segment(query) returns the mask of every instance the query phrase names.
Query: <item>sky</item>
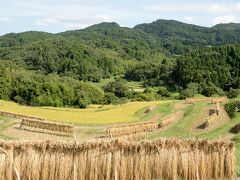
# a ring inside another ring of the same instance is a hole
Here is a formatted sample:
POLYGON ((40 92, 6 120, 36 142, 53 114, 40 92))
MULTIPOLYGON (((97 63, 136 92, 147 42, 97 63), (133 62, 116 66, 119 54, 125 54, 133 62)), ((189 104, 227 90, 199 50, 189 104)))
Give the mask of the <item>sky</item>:
POLYGON ((12 32, 35 31, 43 31, 55 33, 69 30, 80 29, 102 22, 116 22, 122 26, 127 27, 133 27, 138 24, 143 23, 149 23, 158 19, 171 19, 193 24, 209 27, 219 23, 226 23, 233 22, 240 23, 240 0, 175 0, 0 0, 0 35, 12 32))

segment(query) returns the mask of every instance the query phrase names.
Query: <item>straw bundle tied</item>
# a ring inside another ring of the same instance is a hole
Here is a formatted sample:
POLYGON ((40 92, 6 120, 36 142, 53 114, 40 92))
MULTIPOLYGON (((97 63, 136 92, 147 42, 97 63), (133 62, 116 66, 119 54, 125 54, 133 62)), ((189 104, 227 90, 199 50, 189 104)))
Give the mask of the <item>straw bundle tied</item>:
POLYGON ((220 106, 218 101, 216 104, 216 106, 214 112, 214 113, 207 117, 206 120, 202 126, 204 128, 206 128, 215 123, 220 117, 221 111, 220 106))
POLYGON ((177 114, 178 113, 174 113, 172 114, 171 114, 163 119, 159 125, 160 128, 164 127, 174 122, 175 118, 175 117, 177 114))
POLYGON ((110 135, 105 135, 96 137, 97 139, 106 140, 112 139, 113 140, 119 139, 122 140, 130 140, 137 141, 141 140, 146 139, 147 135, 147 132, 132 132, 130 133, 125 133, 110 135))
POLYGON ((26 118, 34 120, 38 120, 42 121, 45 119, 41 118, 35 117, 19 114, 13 113, 8 112, 0 111, 0 115, 3 116, 13 118, 19 119, 26 118))
POLYGON ((24 126, 28 127, 37 128, 45 130, 49 130, 55 132, 55 131, 58 132, 71 133, 71 135, 74 131, 74 126, 65 124, 61 124, 52 122, 43 121, 28 119, 22 119, 20 126, 21 129, 24 126))
POLYGON ((68 143, 64 142, 0 142, 0 147, 8 154, 0 154, 0 179, 15 180, 19 178, 25 180, 25 179, 38 180, 42 179, 51 180, 71 180, 73 179, 86 180, 104 179, 108 180, 117 179, 123 180, 146 179, 169 179, 173 180, 182 179, 204 180, 215 179, 232 179, 234 176, 235 163, 234 152, 234 145, 232 142, 216 140, 215 141, 197 140, 162 139, 152 142, 101 141, 68 143))
POLYGON ((145 122, 138 123, 123 125, 115 126, 108 128, 106 133, 109 135, 116 135, 126 133, 133 133, 147 131, 152 131, 158 128, 158 123, 154 121, 149 121, 145 122))
POLYGON ((190 104, 192 104, 196 102, 212 102, 213 104, 216 103, 221 103, 227 101, 227 97, 223 96, 224 97, 218 97, 212 98, 208 97, 210 98, 203 97, 205 98, 187 98, 185 99, 185 103, 190 104))

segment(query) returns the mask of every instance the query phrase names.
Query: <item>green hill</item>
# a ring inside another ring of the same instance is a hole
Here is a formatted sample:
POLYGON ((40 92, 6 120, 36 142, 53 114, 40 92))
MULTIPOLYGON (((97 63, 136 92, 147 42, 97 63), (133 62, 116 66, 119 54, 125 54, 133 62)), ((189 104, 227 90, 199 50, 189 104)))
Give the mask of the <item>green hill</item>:
POLYGON ((159 39, 152 36, 144 32, 136 30, 129 28, 121 27, 116 23, 99 23, 101 24, 94 25, 82 30, 69 31, 58 34, 66 38, 78 40, 84 42, 84 43, 99 49, 103 51, 105 50, 112 51, 116 53, 116 58, 129 59, 133 59, 141 61, 151 58, 151 60, 163 55, 164 53, 161 47, 159 39))
POLYGON ((34 42, 50 38, 54 36, 53 34, 45 32, 29 31, 30 32, 17 33, 13 33, 7 34, 3 36, 0 36, 0 47, 9 47, 19 45, 23 45, 25 44, 34 42))
POLYGON ((239 24, 232 24, 234 23, 226 24, 221 24, 210 28, 193 25, 180 22, 172 20, 163 20, 161 19, 148 24, 141 24, 134 27, 134 29, 141 30, 149 34, 154 35, 162 39, 164 43, 164 47, 168 50, 175 54, 180 54, 185 52, 189 52, 191 49, 196 48, 210 46, 222 45, 229 44, 235 44, 240 42, 240 33, 239 24))

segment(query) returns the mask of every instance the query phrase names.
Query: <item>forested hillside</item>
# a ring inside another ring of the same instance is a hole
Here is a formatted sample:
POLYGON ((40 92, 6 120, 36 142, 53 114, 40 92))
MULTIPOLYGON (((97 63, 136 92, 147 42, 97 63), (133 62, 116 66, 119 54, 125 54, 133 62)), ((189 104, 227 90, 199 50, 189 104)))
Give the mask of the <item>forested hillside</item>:
POLYGON ((107 78, 115 74, 123 73, 123 69, 124 70, 122 61, 106 57, 104 54, 96 50, 92 47, 87 46, 81 42, 68 40, 60 37, 43 40, 23 45, 15 46, 8 48, 0 48, 0 58, 4 60, 13 60, 18 63, 30 70, 38 70, 46 74, 56 73, 62 76, 69 76, 79 80, 98 81, 102 78, 107 78))
POLYGON ((213 48, 196 51, 189 54, 178 59, 177 64, 173 73, 176 81, 178 83, 183 87, 186 87, 188 83, 196 83, 200 85, 199 92, 205 95, 209 96, 213 94, 219 94, 218 88, 229 92, 230 88, 235 89, 240 88, 240 45, 231 45, 229 46, 215 47, 213 48))
POLYGON ((55 35, 48 33, 44 32, 30 31, 29 32, 19 33, 11 33, 4 36, 0 36, 0 47, 9 47, 19 45, 23 45, 29 43, 31 43, 37 41, 42 40, 53 37, 55 35))
POLYGON ((228 23, 230 24, 221 24, 214 26, 210 28, 187 24, 180 22, 172 20, 157 20, 152 23, 146 24, 141 24, 134 27, 134 29, 141 30, 149 34, 155 35, 163 40, 163 46, 168 50, 175 54, 179 54, 190 51, 195 48, 220 45, 231 44, 235 44, 240 42, 240 24, 228 23))
POLYGON ((101 89, 88 83, 78 81, 71 78, 65 77, 60 77, 54 74, 49 75, 45 75, 32 71, 28 71, 13 64, 0 61, 0 99, 11 100, 20 103, 29 105, 40 106, 74 106, 83 108, 92 103, 96 103, 100 104, 103 103, 104 93, 101 89))
POLYGON ((156 60, 159 56, 163 56, 164 52, 161 46, 161 41, 157 38, 150 35, 142 31, 135 30, 130 28, 121 27, 116 23, 99 23, 101 24, 94 25, 82 30, 69 31, 59 34, 62 36, 69 39, 73 39, 84 42, 84 43, 89 45, 102 51, 106 51, 107 55, 119 59, 123 59, 127 60, 132 59, 140 61, 152 59, 150 60, 156 60))
POLYGON ((209 28, 186 24, 174 21, 159 20, 149 24, 137 25, 134 29, 122 27, 115 23, 101 23, 81 30, 69 31, 57 34, 53 34, 42 32, 28 32, 16 34, 12 33, 0 37, 0 56, 1 68, 0 90, 2 99, 10 99, 22 103, 33 105, 76 106, 83 107, 91 103, 119 103, 128 100, 152 100, 162 98, 171 98, 171 93, 180 92, 180 98, 201 94, 208 96, 216 94, 227 95, 230 91, 240 89, 239 71, 240 67, 240 46, 235 44, 240 42, 240 36, 239 24, 222 24, 209 28), (147 88, 143 93, 135 92, 127 87, 125 80, 137 81, 147 88), (117 77, 116 79, 100 89, 81 81, 99 82, 103 79, 117 77), (70 88, 68 100, 62 99, 66 88, 70 88), (88 91, 95 92, 96 97, 90 96, 88 91), (48 87, 47 82, 54 85, 54 87, 48 87))

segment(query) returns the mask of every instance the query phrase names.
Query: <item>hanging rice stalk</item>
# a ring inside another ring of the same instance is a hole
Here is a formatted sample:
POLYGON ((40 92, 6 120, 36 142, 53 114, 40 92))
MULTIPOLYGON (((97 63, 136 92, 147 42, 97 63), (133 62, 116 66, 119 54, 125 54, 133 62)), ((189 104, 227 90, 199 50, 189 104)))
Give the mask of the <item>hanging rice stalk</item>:
POLYGON ((209 98, 186 98, 185 101, 186 104, 192 104, 196 102, 202 102, 206 101, 207 102, 212 100, 209 98))
POLYGON ((105 135, 97 137, 98 141, 99 139, 104 140, 111 140, 109 139, 116 140, 116 139, 125 140, 139 141, 145 139, 146 139, 147 135, 147 132, 134 132, 132 133, 125 133, 119 134, 109 135, 105 135))
POLYGON ((205 122, 204 123, 201 127, 204 129, 208 127, 212 124, 217 120, 218 120, 219 117, 217 113, 212 114, 211 116, 207 117, 205 122))
POLYGON ((177 180, 181 179, 190 180, 206 180, 233 179, 235 172, 235 148, 232 142, 217 140, 212 141, 202 140, 161 139, 153 142, 102 141, 84 142, 76 142, 72 143, 62 142, 0 142, 0 146, 7 154, 0 154, 0 179, 7 180, 15 180, 19 178, 24 180, 28 179, 35 180, 69 180, 74 179, 85 180, 96 180, 101 179, 108 180, 117 179, 121 180, 156 179, 166 179, 177 180))
POLYGON ((148 131, 152 131, 158 128, 158 123, 154 121, 146 121, 148 122, 137 123, 124 125, 114 126, 107 129, 107 135, 113 135, 111 136, 127 133, 132 133, 148 131))
POLYGON ((212 112, 210 116, 207 117, 205 122, 199 127, 203 129, 204 129, 210 126, 210 125, 216 123, 214 122, 220 118, 221 111, 220 107, 219 102, 217 102, 214 110, 210 111, 212 112))
POLYGON ((41 118, 35 117, 23 115, 21 114, 12 113, 8 112, 0 111, 0 115, 3 116, 13 118, 20 119, 25 118, 35 120, 39 120, 43 121, 45 119, 41 118))
POLYGON ((216 112, 218 116, 220 113, 220 106, 218 101, 216 104, 216 112))
POLYGON ((212 103, 214 104, 215 103, 222 103, 227 101, 227 97, 223 96, 224 97, 217 97, 212 99, 212 103))
POLYGON ((52 122, 43 121, 28 119, 22 119, 20 126, 20 128, 23 128, 23 126, 34 128, 36 128, 44 130, 49 130, 54 132, 58 132, 70 134, 73 134, 74 130, 74 126, 63 124, 56 123, 52 122))
POLYGON ((164 127, 172 123, 173 121, 174 123, 175 116, 174 118, 175 114, 175 113, 172 114, 164 118, 159 125, 159 129, 160 128, 164 127))
POLYGON ((192 104, 196 102, 206 102, 217 103, 217 102, 221 103, 227 101, 227 97, 223 96, 224 97, 219 97, 209 98, 211 97, 207 98, 187 98, 185 99, 185 103, 190 104, 192 104))

